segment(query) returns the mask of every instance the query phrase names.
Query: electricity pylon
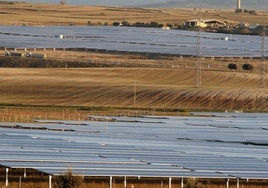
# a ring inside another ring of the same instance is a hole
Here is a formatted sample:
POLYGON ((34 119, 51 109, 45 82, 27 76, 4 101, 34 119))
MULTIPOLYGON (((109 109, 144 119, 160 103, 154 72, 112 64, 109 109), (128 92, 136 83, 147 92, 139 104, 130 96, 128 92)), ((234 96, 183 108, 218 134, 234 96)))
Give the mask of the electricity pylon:
POLYGON ((261 80, 260 87, 263 88, 265 87, 265 43, 266 29, 264 29, 264 34, 262 35, 261 46, 261 72, 260 70, 261 76, 261 80))
POLYGON ((201 63, 202 47, 201 34, 200 25, 199 28, 197 40, 197 53, 196 68, 196 86, 197 88, 201 87, 201 63))

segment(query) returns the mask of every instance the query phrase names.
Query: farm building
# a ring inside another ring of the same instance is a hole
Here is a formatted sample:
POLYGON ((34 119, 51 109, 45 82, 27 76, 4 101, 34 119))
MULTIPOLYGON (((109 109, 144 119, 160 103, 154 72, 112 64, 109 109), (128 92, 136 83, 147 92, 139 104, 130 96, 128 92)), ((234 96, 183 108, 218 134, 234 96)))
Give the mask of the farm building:
POLYGON ((189 20, 185 21, 184 26, 189 27, 203 27, 201 28, 210 27, 219 27, 224 26, 227 24, 223 22, 218 20, 212 19, 205 19, 207 20, 201 19, 195 19, 193 20, 189 20))

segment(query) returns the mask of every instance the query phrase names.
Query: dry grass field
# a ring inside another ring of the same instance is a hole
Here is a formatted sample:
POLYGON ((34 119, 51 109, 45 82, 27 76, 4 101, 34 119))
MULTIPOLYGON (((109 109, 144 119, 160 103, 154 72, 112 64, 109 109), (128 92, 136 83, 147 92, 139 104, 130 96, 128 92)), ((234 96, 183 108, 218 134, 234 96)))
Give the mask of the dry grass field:
POLYGON ((182 25, 186 19, 196 19, 200 17, 206 19, 218 19, 230 23, 237 24, 243 22, 253 24, 268 24, 268 12, 257 11, 257 15, 241 14, 234 13, 234 10, 208 9, 200 9, 200 11, 194 11, 194 9, 166 8, 136 8, 102 7, 79 6, 63 5, 41 4, 19 3, 12 4, 1 4, 0 9, 0 25, 33 25, 37 26, 54 25, 87 25, 88 23, 98 25, 108 24, 110 25, 114 22, 128 21, 129 23, 142 22, 150 22, 155 21, 164 24, 168 23, 182 25))
MULTIPOLYGON (((169 187, 168 182, 165 182, 161 184, 161 180, 156 183, 142 183, 138 181, 135 183, 127 184, 127 188, 157 188, 161 187, 162 188, 167 188, 169 187)), ((21 187, 19 186, 26 188, 37 188, 35 187, 43 188, 47 188, 48 186, 48 182, 44 183, 42 182, 36 183, 38 182, 28 182, 19 184, 19 182, 14 182, 16 183, 10 183, 9 186, 12 187, 21 187)), ((109 187, 109 183, 108 182, 104 182, 102 183, 84 183, 79 187, 82 188, 86 188, 90 187, 99 188, 105 188, 109 187)), ((200 183, 198 184, 200 188, 226 188, 226 186, 224 182, 220 184, 214 184, 210 182, 206 183, 208 184, 204 184, 200 183)), ((267 186, 265 183, 261 184, 255 183, 254 181, 255 185, 252 183, 243 183, 239 186, 246 188, 266 188, 267 186)), ((114 183, 113 186, 115 188, 124 188, 124 187, 123 183, 114 183)), ((228 188, 237 188, 237 186, 235 182, 234 182, 228 186, 230 187, 228 188)), ((180 182, 172 184, 172 187, 180 187, 180 182)), ((2 186, 2 187, 6 187, 3 181, 2 186)))
POLYGON ((196 70, 195 65, 196 59, 192 58, 182 58, 176 57, 164 59, 147 59, 137 56, 124 56, 108 54, 104 55, 94 53, 80 52, 59 52, 50 51, 48 58, 53 58, 60 56, 72 56, 76 53, 76 59, 85 60, 94 57, 94 61, 109 63, 120 62, 118 67, 86 68, 1 68, 0 71, 1 76, 0 80, 0 103, 5 104, 9 104, 65 106, 78 106, 82 107, 93 106, 97 107, 130 108, 143 108, 154 109, 159 108, 169 110, 179 109, 188 110, 219 110, 268 111, 268 83, 264 88, 260 88, 261 81, 260 68, 260 60, 240 59, 219 60, 206 59, 202 60, 201 79, 201 88, 196 87, 196 70), (241 68, 243 63, 251 63, 254 67, 253 71, 246 71, 241 68), (229 63, 237 63, 238 70, 229 70, 227 67, 229 63), (130 67, 120 66, 127 62, 132 66, 130 67))
POLYGON ((263 110, 267 111, 268 106, 267 102, 268 93, 268 89, 259 89, 259 75, 255 74, 222 72, 215 71, 203 71, 202 77, 203 79, 202 88, 195 88, 195 71, 192 69, 171 69, 117 68, 91 68, 89 69, 1 69, 0 74, 2 75, 0 100, 2 103, 19 104, 44 105, 88 106, 138 107, 145 108, 201 109, 212 110, 263 110), (136 81, 136 102, 134 105, 134 87, 136 81))
MULTIPOLYGON (((8 187, 12 187, 35 188, 37 187, 41 188, 45 188, 49 187, 48 183, 48 175, 44 174, 32 169, 27 169, 27 175, 28 176, 24 177, 24 169, 15 168, 9 170, 9 183, 8 187)), ((133 177, 127 177, 126 181, 127 185, 126 188, 169 188, 169 181, 167 177, 166 178, 140 177, 141 178, 133 177)), ((211 188, 226 188, 226 179, 196 178, 197 179, 189 178, 184 178, 184 187, 188 187, 211 188)), ((97 188, 105 188, 109 187, 109 177, 83 177, 82 184, 78 187, 82 188, 86 188, 90 187, 97 188)), ((263 188, 267 187, 267 180, 251 179, 248 181, 245 179, 240 179, 239 183, 240 187, 249 188, 263 188)), ((124 177, 113 177, 113 188, 124 188, 124 177)), ((0 187, 5 187, 5 168, 0 168, 0 187)), ((181 187, 181 178, 172 177, 172 186, 177 188, 181 187)), ((237 179, 230 179, 229 184, 229 188, 237 188, 237 179)), ((55 187, 58 176, 52 176, 52 187, 55 187)))

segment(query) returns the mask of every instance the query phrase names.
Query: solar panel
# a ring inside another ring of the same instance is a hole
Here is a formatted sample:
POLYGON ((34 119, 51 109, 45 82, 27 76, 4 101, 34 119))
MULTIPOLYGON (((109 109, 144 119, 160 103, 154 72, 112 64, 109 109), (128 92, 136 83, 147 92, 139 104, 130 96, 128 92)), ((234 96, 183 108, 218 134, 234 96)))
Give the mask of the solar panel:
POLYGON ((64 174, 70 167, 74 173, 89 176, 134 176, 157 177, 193 177, 216 178, 247 178, 268 179, 268 148, 267 141, 268 131, 262 128, 268 121, 268 114, 224 114, 214 114, 213 116, 203 117, 151 117, 147 116, 134 118, 122 117, 108 117, 114 119, 114 122, 85 121, 51 121, 44 120, 31 124, 0 123, 1 134, 0 139, 0 165, 16 168, 33 168, 51 174, 64 174))
MULTIPOLYGON (((197 37, 199 35, 197 32, 177 30, 165 30, 154 28, 138 28, 118 27, 113 27, 109 26, 105 27, 97 27, 91 26, 85 27, 81 26, 71 27, 66 27, 60 26, 56 27, 52 26, 43 28, 26 26, 0 26, 0 36, 3 44, 10 48, 81 48, 105 50, 126 51, 133 52, 170 54, 189 55, 196 55, 197 37), (62 34, 66 37, 64 39, 57 37, 57 36, 62 34)), ((204 33, 202 35, 202 56, 221 56, 239 57, 243 56, 248 57, 260 57, 261 36, 236 35, 232 35, 216 33, 204 33), (227 37, 233 40, 222 40, 227 37)), ((265 53, 264 56, 268 56, 266 51, 265 53)))

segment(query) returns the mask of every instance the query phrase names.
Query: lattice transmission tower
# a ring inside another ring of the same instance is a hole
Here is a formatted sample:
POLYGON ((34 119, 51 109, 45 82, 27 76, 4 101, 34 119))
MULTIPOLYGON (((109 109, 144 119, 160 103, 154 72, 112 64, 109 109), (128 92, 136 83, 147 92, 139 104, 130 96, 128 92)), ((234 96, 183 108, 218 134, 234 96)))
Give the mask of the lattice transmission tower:
MULTIPOLYGON (((265 43, 266 29, 264 29, 264 34, 262 35, 261 44, 261 70, 260 72, 261 76, 261 80, 260 87, 263 88, 265 87, 265 71, 266 73, 265 68, 265 43)), ((264 27, 266 28, 265 25, 264 27)))
MULTIPOLYGON (((196 67, 196 86, 197 88, 201 87, 201 70, 202 60, 201 62, 202 58, 202 39, 200 27, 199 25, 199 29, 197 39, 197 52, 196 67)), ((199 21, 200 23, 200 20, 199 21)))

